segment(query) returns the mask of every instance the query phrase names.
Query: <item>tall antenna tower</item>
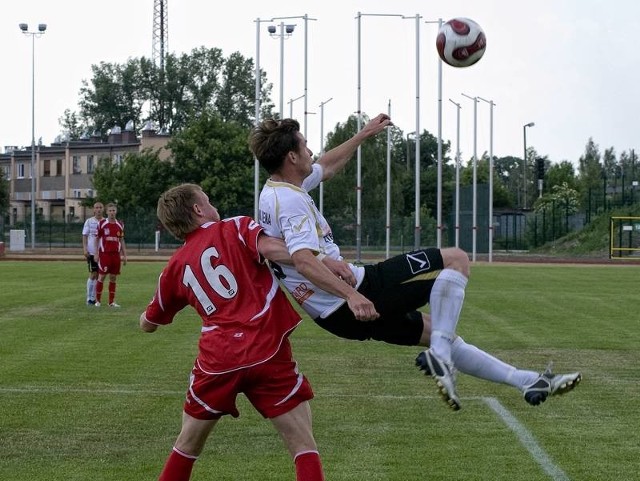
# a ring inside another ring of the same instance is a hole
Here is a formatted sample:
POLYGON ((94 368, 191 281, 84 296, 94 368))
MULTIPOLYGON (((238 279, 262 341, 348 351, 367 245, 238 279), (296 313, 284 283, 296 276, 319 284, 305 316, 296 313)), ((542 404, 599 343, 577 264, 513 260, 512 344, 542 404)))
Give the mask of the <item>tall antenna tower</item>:
POLYGON ((168 50, 168 0, 154 0, 153 30, 152 51, 152 59, 155 65, 159 68, 161 72, 164 72, 165 62, 165 57, 168 50))

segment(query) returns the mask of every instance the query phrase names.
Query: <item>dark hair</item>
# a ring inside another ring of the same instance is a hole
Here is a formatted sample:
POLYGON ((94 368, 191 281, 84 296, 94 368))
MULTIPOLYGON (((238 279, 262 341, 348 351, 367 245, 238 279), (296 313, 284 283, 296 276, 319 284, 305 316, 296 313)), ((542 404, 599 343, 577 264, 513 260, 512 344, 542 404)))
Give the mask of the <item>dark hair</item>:
POLYGON ((278 171, 281 167, 286 156, 289 152, 298 150, 300 142, 298 135, 300 128, 299 122, 293 119, 286 119, 280 120, 270 119, 266 119, 253 129, 249 136, 249 145, 251 150, 262 166, 270 174, 278 171))

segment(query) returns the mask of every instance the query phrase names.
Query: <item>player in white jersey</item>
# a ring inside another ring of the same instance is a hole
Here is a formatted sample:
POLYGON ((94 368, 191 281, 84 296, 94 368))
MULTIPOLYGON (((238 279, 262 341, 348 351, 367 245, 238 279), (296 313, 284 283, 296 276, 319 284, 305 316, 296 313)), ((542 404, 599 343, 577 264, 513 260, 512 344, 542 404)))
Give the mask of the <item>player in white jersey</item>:
POLYGON ((528 403, 538 405, 550 395, 561 394, 574 388, 581 379, 580 373, 557 375, 517 369, 465 342, 455 332, 463 302, 470 268, 468 255, 459 248, 425 248, 391 258, 378 264, 361 267, 342 262, 339 247, 335 244, 329 224, 316 207, 308 191, 331 178, 344 167, 359 145, 391 124, 390 117, 380 113, 353 137, 325 154, 314 164, 304 136, 300 132, 298 122, 292 119, 265 120, 252 131, 249 139, 251 150, 270 175, 260 195, 259 221, 268 235, 283 238, 295 266, 275 265, 274 269, 284 285, 303 308, 321 327, 343 338, 359 340, 373 339, 401 345, 430 346, 416 358, 417 365, 435 379, 440 393, 451 409, 460 409, 460 402, 456 391, 454 369, 485 379, 511 385, 520 389, 528 403), (430 315, 417 310, 430 303, 430 315))
POLYGON ((96 284, 98 277, 98 256, 96 240, 98 226, 103 217, 104 205, 100 202, 96 202, 93 206, 93 211, 94 215, 86 220, 83 226, 82 232, 83 254, 87 262, 89 273, 86 285, 86 301, 87 305, 94 305, 96 301, 96 284))

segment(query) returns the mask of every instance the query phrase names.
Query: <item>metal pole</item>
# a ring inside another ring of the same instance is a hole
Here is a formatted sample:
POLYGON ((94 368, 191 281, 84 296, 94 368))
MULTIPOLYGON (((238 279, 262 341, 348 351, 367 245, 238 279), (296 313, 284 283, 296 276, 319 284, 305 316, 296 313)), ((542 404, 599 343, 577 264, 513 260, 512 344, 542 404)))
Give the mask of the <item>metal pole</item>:
POLYGON ((473 117, 474 115, 473 128, 473 172, 472 215, 472 261, 476 262, 477 232, 477 108, 478 98, 467 95, 462 92, 462 95, 474 101, 474 110, 473 117))
MULTIPOLYGON (((260 28, 261 18, 255 19, 256 25, 256 49, 255 72, 255 125, 258 126, 260 122, 261 104, 261 89, 260 66, 260 28)), ((257 157, 254 156, 254 219, 258 221, 259 191, 259 163, 257 157)))
MULTIPOLYGON (((356 194, 356 262, 361 262, 361 173, 361 146, 358 144, 356 157, 357 165, 356 194)), ((362 128, 361 93, 361 23, 362 15, 360 11, 357 14, 357 113, 357 129, 359 133, 362 128)))
MULTIPOLYGON (((442 219, 442 166, 443 162, 442 155, 442 60, 438 55, 438 130, 437 153, 437 227, 437 247, 441 249, 442 241, 442 232, 443 228, 442 219)), ((442 27, 443 21, 441 18, 437 20, 439 29, 442 27)))
POLYGON ((304 132, 303 132, 305 139, 307 139, 308 129, 308 15, 306 14, 303 16, 304 20, 305 31, 304 34, 304 95, 303 93, 304 101, 304 132))
MULTIPOLYGON (((321 101, 320 108, 320 156, 324 155, 324 105, 333 99, 330 98, 322 103, 321 101)), ((323 215, 323 182, 321 182, 319 192, 319 209, 321 214, 323 215)))
POLYGON ((456 106, 456 157, 455 155, 456 163, 455 186, 455 247, 459 247, 460 219, 460 113, 461 105, 450 99, 448 100, 456 106))
POLYGON ((419 249, 421 244, 421 229, 420 206, 421 199, 420 184, 420 135, 420 77, 419 34, 420 30, 419 25, 419 15, 416 13, 416 126, 415 130, 416 134, 415 153, 415 221, 414 244, 414 249, 419 249))
MULTIPOLYGON (((361 262, 361 245, 362 227, 361 223, 362 197, 362 182, 361 165, 362 163, 361 148, 360 144, 357 148, 357 157, 356 202, 356 262, 361 262)), ((399 14, 365 14, 358 12, 356 17, 357 21, 357 113, 357 123, 358 133, 362 127, 361 90, 361 20, 363 15, 373 16, 400 17, 404 18, 404 16, 399 14)))
MULTIPOLYGON (((302 96, 298 96, 300 97, 290 99, 288 103, 290 108, 289 111, 289 118, 293 118, 293 103, 298 100, 303 98, 307 96, 303 95, 302 96)), ((305 121, 306 119, 306 111, 305 113, 305 121)), ((305 138, 306 140, 306 135, 305 138)))
POLYGON ((527 125, 523 125, 523 141, 524 145, 523 166, 523 197, 522 201, 523 209, 526 210, 527 208, 527 203, 526 199, 527 195, 526 176, 527 152, 527 146, 526 131, 527 125))
MULTIPOLYGON (((390 125, 387 129, 386 177, 386 245, 386 259, 390 258, 390 239, 391 217, 391 128, 390 125)), ((388 101, 388 115, 391 119, 391 100, 388 101)))
POLYGON ((284 50, 285 30, 285 26, 283 21, 281 21, 280 26, 280 98, 279 109, 280 119, 282 119, 284 114, 284 50))
POLYGON ((35 203, 36 187, 35 156, 35 34, 31 34, 32 40, 32 131, 31 154, 31 248, 35 249, 36 226, 35 217, 36 201, 35 203))
POLYGON ((489 155, 489 189, 488 212, 488 238, 489 236, 488 245, 488 262, 492 262, 494 229, 493 216, 493 171, 494 167, 493 154, 493 115, 495 103, 491 100, 487 100, 481 97, 477 97, 481 100, 489 104, 490 106, 490 132, 489 155))

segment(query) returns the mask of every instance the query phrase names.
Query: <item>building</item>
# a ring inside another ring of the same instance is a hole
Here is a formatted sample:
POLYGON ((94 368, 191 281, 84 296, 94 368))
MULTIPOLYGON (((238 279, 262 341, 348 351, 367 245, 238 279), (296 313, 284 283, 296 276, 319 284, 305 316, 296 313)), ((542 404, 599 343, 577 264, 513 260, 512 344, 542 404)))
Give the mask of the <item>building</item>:
MULTIPOLYGON (((92 185, 92 175, 99 161, 103 159, 109 159, 113 162, 121 163, 127 153, 138 153, 148 149, 159 152, 159 157, 163 160, 169 159, 170 153, 166 146, 170 138, 166 133, 156 131, 149 122, 137 137, 131 122, 122 131, 118 126, 111 129, 105 142, 100 135, 88 136, 79 140, 66 140, 60 139, 49 146, 37 145, 35 155, 35 202, 37 215, 46 220, 73 222, 80 222, 93 215, 92 208, 81 205, 84 199, 98 197, 92 185)), ((29 220, 31 205, 31 146, 25 148, 7 147, 4 154, 0 154, 0 173, 10 182, 10 194, 9 225, 29 220)))

